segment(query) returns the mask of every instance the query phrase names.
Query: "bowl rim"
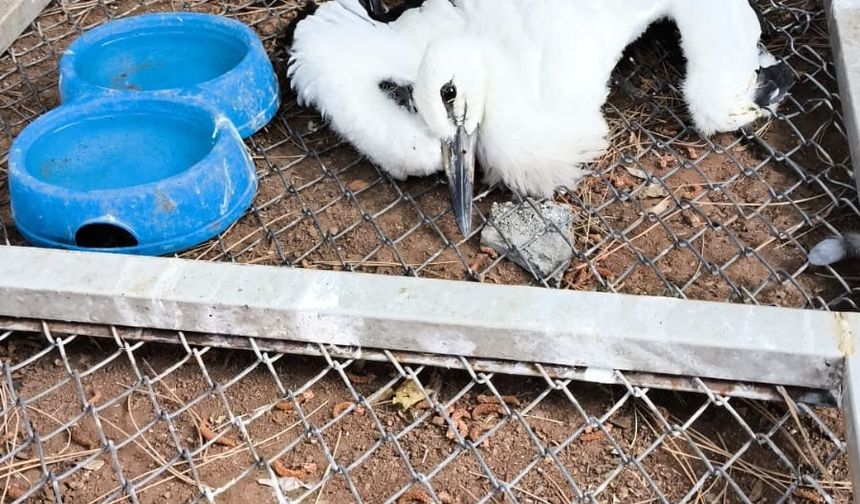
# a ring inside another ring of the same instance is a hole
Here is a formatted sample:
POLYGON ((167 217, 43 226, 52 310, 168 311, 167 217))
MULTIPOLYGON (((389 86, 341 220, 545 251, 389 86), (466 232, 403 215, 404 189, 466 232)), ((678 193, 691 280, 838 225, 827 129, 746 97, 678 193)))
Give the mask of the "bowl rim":
MULTIPOLYGON (((140 236, 131 227, 128 223, 119 220, 110 223, 123 228, 135 237, 138 241, 138 245, 123 247, 108 247, 104 248, 88 247, 83 247, 46 238, 41 235, 34 233, 16 221, 16 226, 27 241, 35 245, 68 250, 143 255, 159 255, 172 254, 192 248, 213 238, 224 231, 234 222, 241 217, 244 212, 253 202, 254 195, 257 189, 256 177, 242 193, 235 193, 233 205, 216 219, 203 226, 199 226, 189 233, 155 242, 140 242, 140 236)), ((93 223, 96 219, 90 219, 77 228, 93 223)))
POLYGON ((187 26, 191 23, 198 25, 203 24, 209 29, 217 28, 219 33, 231 35, 242 42, 246 50, 241 60, 228 70, 210 79, 197 82, 189 86, 135 91, 134 94, 151 94, 177 92, 194 89, 221 79, 243 67, 250 65, 255 52, 265 54, 265 49, 256 33, 248 26, 237 20, 212 14, 183 11, 164 13, 149 13, 120 18, 89 29, 72 42, 62 54, 59 62, 60 90, 64 89, 61 81, 72 80, 83 83, 92 88, 120 93, 125 93, 123 89, 97 84, 79 75, 76 67, 79 57, 106 38, 123 33, 132 33, 143 28, 168 29, 187 26))
POLYGON ((142 191, 159 188, 185 178, 192 177, 217 161, 215 157, 220 147, 228 146, 230 142, 238 143, 243 152, 248 155, 247 150, 234 125, 223 113, 199 100, 166 96, 141 95, 141 96, 106 97, 79 102, 73 102, 56 107, 34 120, 14 139, 8 155, 8 176, 11 190, 13 185, 22 184, 45 193, 60 194, 64 193, 87 197, 117 197, 130 190, 142 191), (213 127, 211 134, 214 141, 206 154, 190 166, 170 176, 141 184, 99 189, 74 189, 42 180, 32 174, 26 165, 28 151, 45 134, 59 126, 67 125, 85 117, 140 112, 142 109, 129 109, 133 104, 158 104, 160 108, 150 110, 159 116, 179 107, 201 114, 213 127))

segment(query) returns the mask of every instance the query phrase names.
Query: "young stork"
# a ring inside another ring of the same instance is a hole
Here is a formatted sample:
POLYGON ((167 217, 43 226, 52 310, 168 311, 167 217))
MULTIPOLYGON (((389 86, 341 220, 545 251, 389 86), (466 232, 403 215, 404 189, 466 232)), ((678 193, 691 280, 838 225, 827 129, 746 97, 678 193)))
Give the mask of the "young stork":
POLYGON ((300 105, 314 105, 330 123, 331 127, 372 161, 396 179, 432 174, 441 168, 441 156, 438 138, 434 137, 415 110, 412 100, 412 87, 423 53, 433 38, 455 33, 463 29, 463 17, 448 0, 427 0, 421 9, 408 10, 394 22, 386 23, 371 19, 365 9, 371 9, 366 0, 338 0, 322 4, 312 14, 297 23, 292 38, 288 74, 300 105))
POLYGON ((586 172, 582 166, 605 150, 608 128, 600 109, 608 96, 610 75, 625 48, 657 20, 671 17, 679 28, 688 69, 683 91, 694 125, 704 134, 735 130, 773 112, 794 79, 790 70, 758 45, 762 27, 757 13, 747 0, 431 0, 411 2, 422 6, 388 15, 377 0, 338 0, 324 5, 296 28, 289 72, 301 102, 316 105, 331 122, 334 129, 394 177, 425 174, 443 167, 450 185, 454 216, 463 235, 469 234, 475 159, 482 165, 487 184, 499 182, 528 196, 549 197, 559 185, 573 188, 586 172))

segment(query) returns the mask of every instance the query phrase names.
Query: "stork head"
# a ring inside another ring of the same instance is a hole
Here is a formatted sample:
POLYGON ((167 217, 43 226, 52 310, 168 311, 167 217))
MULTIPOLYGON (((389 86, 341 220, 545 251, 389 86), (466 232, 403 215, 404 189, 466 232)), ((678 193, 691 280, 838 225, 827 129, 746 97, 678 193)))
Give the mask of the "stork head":
POLYGON ((465 237, 470 231, 477 134, 478 128, 483 118, 486 96, 486 75, 483 60, 478 46, 474 40, 458 37, 434 41, 428 47, 420 65, 414 85, 413 97, 416 108, 432 134, 439 138, 441 147, 443 164, 450 187, 454 215, 459 229, 465 237))

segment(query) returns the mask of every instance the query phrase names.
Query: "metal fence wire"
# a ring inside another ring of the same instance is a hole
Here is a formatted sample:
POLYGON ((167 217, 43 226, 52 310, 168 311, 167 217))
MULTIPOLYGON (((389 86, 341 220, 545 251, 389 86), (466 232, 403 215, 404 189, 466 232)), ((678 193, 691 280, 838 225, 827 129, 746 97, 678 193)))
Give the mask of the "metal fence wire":
MULTIPOLYGON (((105 20, 150 11, 176 9, 212 12, 238 18, 258 30, 283 80, 284 104, 276 120, 247 142, 259 169, 260 189, 253 207, 241 220, 215 240, 180 255, 189 258, 483 281, 493 283, 524 283, 569 289, 594 290, 812 308, 856 310, 851 267, 809 268, 806 252, 822 237, 850 228, 858 209, 823 6, 806 0, 761 2, 770 32, 767 44, 773 53, 789 62, 799 80, 777 118, 743 132, 704 138, 691 129, 679 90, 684 65, 672 25, 658 25, 628 51, 614 74, 613 93, 604 110, 612 129, 610 150, 593 165, 594 173, 575 190, 559 194, 555 200, 573 209, 572 237, 562 236, 557 226, 548 222, 525 243, 505 234, 502 240, 519 248, 500 252, 481 246, 479 226, 465 239, 455 229, 444 181, 437 176, 394 182, 338 139, 313 111, 297 107, 284 77, 283 33, 299 6, 298 2, 225 0, 206 1, 94 0, 52 3, 0 60, 0 152, 5 152, 16 134, 34 117, 57 104, 57 58, 74 37, 105 20), (551 271, 527 271, 509 259, 547 235, 558 235, 573 251, 573 259, 551 271)), ((511 213, 526 206, 540 210, 540 205, 498 188, 482 187, 476 197, 476 224, 486 223, 493 202, 516 201, 511 213)), ((0 237, 9 243, 22 244, 11 218, 6 190, 0 194, 0 237)))
POLYGON ((561 378, 539 365, 527 366, 532 376, 504 375, 482 371, 477 362, 459 358, 459 371, 403 363, 404 358, 385 351, 377 361, 348 357, 358 349, 311 348, 308 357, 263 351, 253 339, 248 352, 193 346, 182 333, 171 335, 181 346, 128 340, 113 329, 113 338, 91 338, 59 333, 44 324, 40 333, 0 332, 2 443, 0 474, 5 499, 39 502, 177 502, 211 500, 222 502, 436 502, 613 503, 692 502, 699 503, 850 502, 850 487, 841 419, 836 410, 795 402, 782 387, 771 387, 782 403, 730 398, 700 379, 690 379, 696 393, 660 391, 633 385, 621 371, 608 376, 621 385, 594 385, 561 378))
MULTIPOLYGON (((214 500, 228 502, 589 502, 596 503, 707 502, 849 502, 851 498, 841 414, 836 410, 810 406, 778 386, 765 387, 776 403, 735 397, 737 390, 688 376, 690 394, 643 387, 626 372, 606 372, 605 386, 575 382, 576 372, 526 363, 503 367, 449 355, 445 371, 408 354, 327 347, 272 349, 254 340, 242 340, 249 351, 222 350, 179 333, 160 338, 176 344, 149 343, 108 327, 108 338, 90 338, 46 323, 37 332, 0 332, 0 501, 67 502, 160 502, 214 500)), ((573 209, 572 261, 551 272, 528 271, 510 261, 513 253, 481 247, 479 227, 466 239, 457 233, 443 180, 438 177, 393 181, 336 138, 314 112, 297 107, 283 81, 284 104, 276 120, 247 142, 259 169, 260 190, 250 211, 221 236, 180 256, 188 258, 418 276, 823 309, 856 310, 853 266, 810 268, 806 253, 821 237, 849 229, 859 214, 823 7, 816 1, 760 2, 771 32, 768 47, 793 67, 799 80, 776 118, 742 132, 703 138, 690 128, 679 90, 684 67, 672 25, 660 24, 629 50, 615 72, 612 95, 604 110, 612 127, 611 149, 594 164, 594 176, 554 199, 573 209)), ((0 240, 23 245, 9 212, 5 157, 12 140, 33 118, 57 105, 57 59, 74 37, 106 20, 149 11, 178 10, 206 11, 238 18, 256 29, 284 77, 283 32, 299 5, 290 1, 85 0, 52 2, 0 60, 0 240)), ((515 200, 514 210, 541 206, 498 188, 482 187, 476 196, 477 224, 486 224, 492 203, 515 200)), ((559 231, 550 224, 532 239, 559 231)))

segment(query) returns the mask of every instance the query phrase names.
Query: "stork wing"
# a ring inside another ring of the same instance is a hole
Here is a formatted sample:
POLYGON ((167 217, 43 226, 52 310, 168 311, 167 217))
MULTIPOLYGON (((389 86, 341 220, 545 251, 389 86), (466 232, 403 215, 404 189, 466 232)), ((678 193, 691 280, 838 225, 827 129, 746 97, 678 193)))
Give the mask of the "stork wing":
POLYGON ((447 4, 447 0, 427 0, 421 8, 408 11, 395 22, 387 24, 373 20, 357 0, 339 0, 322 4, 314 14, 299 22, 293 35, 288 74, 300 104, 315 106, 330 123, 333 129, 393 176, 422 175, 438 170, 441 157, 438 140, 430 137, 423 122, 411 106, 411 85, 427 45, 434 35, 434 26, 445 26, 430 5, 441 1, 447 4))

